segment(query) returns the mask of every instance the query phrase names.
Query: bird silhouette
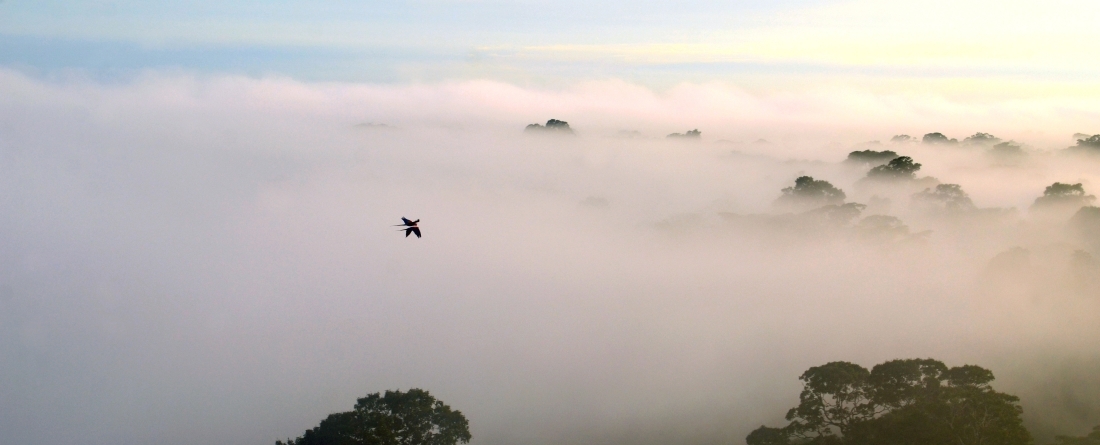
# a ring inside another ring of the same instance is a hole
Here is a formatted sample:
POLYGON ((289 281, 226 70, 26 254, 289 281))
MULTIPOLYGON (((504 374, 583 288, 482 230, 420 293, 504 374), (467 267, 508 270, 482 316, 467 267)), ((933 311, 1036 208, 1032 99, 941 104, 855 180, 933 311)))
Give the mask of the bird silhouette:
POLYGON ((402 217, 403 224, 399 224, 394 226, 403 226, 407 228, 401 229, 398 230, 405 230, 405 237, 407 237, 411 234, 415 234, 419 239, 421 236, 420 228, 416 225, 419 223, 419 219, 412 221, 404 217, 402 217))

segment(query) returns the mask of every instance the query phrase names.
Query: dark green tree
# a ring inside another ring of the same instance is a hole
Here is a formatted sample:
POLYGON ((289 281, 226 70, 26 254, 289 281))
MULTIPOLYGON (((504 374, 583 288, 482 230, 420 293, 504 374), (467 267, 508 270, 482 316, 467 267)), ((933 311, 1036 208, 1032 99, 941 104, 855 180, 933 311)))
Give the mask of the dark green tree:
POLYGON ((922 139, 922 143, 927 144, 952 144, 957 143, 957 139, 950 139, 941 133, 936 132, 934 133, 929 133, 924 135, 922 139))
POLYGON ((911 157, 905 156, 901 156, 890 161, 889 163, 872 168, 867 174, 867 178, 887 180, 910 180, 915 179, 916 172, 920 170, 921 164, 915 163, 911 157))
POLYGON ((358 400, 353 411, 331 414, 316 427, 306 431, 303 436, 283 442, 278 440, 275 445, 455 445, 460 442, 467 443, 471 438, 468 428, 468 422, 462 413, 437 400, 426 391, 414 388, 406 392, 392 391, 370 394, 358 400))
POLYGON ((790 423, 785 429, 790 436, 798 440, 834 441, 849 435, 855 425, 873 419, 878 412, 872 400, 871 386, 866 383, 870 374, 864 367, 848 362, 833 362, 820 366, 812 367, 798 378, 804 383, 799 405, 789 410, 785 417, 790 423))
POLYGON ((993 373, 973 365, 948 368, 941 362, 931 359, 891 360, 868 370, 858 365, 846 362, 835 362, 812 368, 800 377, 804 386, 799 405, 789 411, 786 417, 790 423, 782 428, 759 427, 746 438, 748 445, 786 445, 790 444, 841 445, 1028 445, 1032 443, 1031 436, 1023 426, 1017 397, 992 390, 993 373))
POLYGON ((1078 139, 1076 140, 1077 145, 1073 148, 1083 149, 1100 150, 1100 134, 1090 136, 1078 139))
POLYGON ((846 161, 850 163, 877 165, 881 165, 889 162, 889 161, 898 157, 897 153, 891 150, 877 151, 866 149, 868 150, 857 151, 853 151, 849 153, 846 161))
POLYGON ((821 180, 816 180, 812 177, 808 176, 801 176, 796 179, 794 186, 785 188, 781 190, 783 194, 778 201, 783 203, 823 205, 843 203, 846 197, 845 193, 827 181, 821 180))
POLYGON ((1066 184, 1057 182, 1045 188, 1043 196, 1036 199, 1032 207, 1035 208, 1052 207, 1075 206, 1087 206, 1097 198, 1092 195, 1088 195, 1084 189, 1082 183, 1072 184, 1066 184))

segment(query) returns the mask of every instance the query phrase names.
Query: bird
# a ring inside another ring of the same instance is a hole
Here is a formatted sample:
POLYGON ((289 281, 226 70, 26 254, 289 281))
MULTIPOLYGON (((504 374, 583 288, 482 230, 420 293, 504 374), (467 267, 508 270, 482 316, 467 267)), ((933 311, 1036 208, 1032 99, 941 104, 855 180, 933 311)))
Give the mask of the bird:
POLYGON ((394 226, 403 226, 407 228, 401 229, 398 230, 405 230, 405 237, 407 237, 411 234, 415 234, 419 239, 421 236, 420 228, 416 225, 419 223, 419 219, 412 221, 404 217, 402 217, 403 224, 399 224, 394 226))

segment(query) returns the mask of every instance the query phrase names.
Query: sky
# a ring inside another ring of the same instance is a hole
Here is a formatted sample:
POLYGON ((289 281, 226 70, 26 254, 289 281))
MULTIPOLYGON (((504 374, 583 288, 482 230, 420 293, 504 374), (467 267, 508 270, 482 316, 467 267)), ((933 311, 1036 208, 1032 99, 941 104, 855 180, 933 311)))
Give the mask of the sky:
POLYGON ((1096 2, 950 1, 555 2, 53 1, 0 0, 0 444, 268 444, 297 435, 368 393, 419 386, 468 416, 475 445, 738 443, 759 425, 779 426, 801 390, 797 377, 809 367, 843 359, 869 367, 893 358, 937 358, 952 366, 975 364, 993 370, 997 389, 1021 396, 1025 423, 1042 443, 1057 434, 1083 434, 1100 422, 1100 237, 1073 218, 1080 206, 1036 209, 1034 203, 1054 181, 1081 185, 1090 196, 1100 192, 1100 160, 1068 150, 1080 136, 1100 133, 1096 2), (864 208, 852 221, 826 220, 813 207, 785 206, 782 190, 806 175, 831 182, 864 208), (844 161, 850 151, 892 150, 923 164, 915 181, 884 185, 866 178, 871 165, 844 161), (920 200, 936 184, 958 184, 976 208, 956 214, 920 200), (569 121, 573 136, 527 134, 524 127, 553 118, 569 121), (939 131, 960 143, 941 145, 890 141, 939 131), (424 238, 406 238, 395 226, 402 216, 420 220, 424 238), (1000 151, 965 138, 988 132, 1019 150, 1000 151), (703 133, 697 141, 665 138, 695 128, 703 133))
POLYGON ((841 78, 864 85, 916 78, 936 92, 949 92, 954 81, 977 79, 1017 83, 1011 91, 998 91, 1005 96, 1036 94, 1095 94, 1093 79, 1100 71, 1093 42, 1100 36, 1092 25, 1100 14, 1096 3, 1070 0, 1044 1, 794 1, 583 2, 570 0, 553 3, 493 1, 329 2, 287 1, 260 2, 58 1, 6 0, 0 4, 0 62, 36 72, 75 69, 95 75, 118 76, 147 69, 242 73, 253 76, 284 75, 310 80, 392 82, 491 79, 536 86, 558 86, 579 80, 623 79, 660 89, 684 82, 741 82, 760 88, 793 88, 804 82, 841 78))

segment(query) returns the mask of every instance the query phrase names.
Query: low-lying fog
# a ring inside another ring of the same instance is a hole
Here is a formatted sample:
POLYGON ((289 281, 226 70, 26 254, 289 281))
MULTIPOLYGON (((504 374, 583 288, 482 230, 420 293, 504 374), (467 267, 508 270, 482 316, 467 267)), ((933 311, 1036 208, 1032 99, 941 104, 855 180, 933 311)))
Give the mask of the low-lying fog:
POLYGON ((985 107, 929 99, 864 95, 756 96, 719 86, 684 86, 661 94, 613 81, 548 93, 486 82, 424 86, 370 86, 156 74, 110 85, 78 79, 42 80, 5 70, 0 81, 0 443, 179 444, 269 443, 296 435, 369 392, 422 387, 468 416, 475 445, 738 443, 759 424, 776 425, 798 399, 799 375, 808 367, 842 359, 870 366, 892 358, 933 357, 953 366, 969 363, 993 369, 996 389, 1021 396, 1027 424, 1041 441, 1055 433, 1079 434, 1100 421, 1100 240, 1073 208, 1028 209, 1052 183, 1081 184, 1088 194, 1100 192, 1100 160, 1065 153, 1074 132, 1100 133, 1096 112, 1050 113, 1060 105, 1009 103, 985 107), (840 218, 811 210, 824 204, 776 201, 801 175, 828 181, 865 208, 840 218), (851 150, 892 150, 923 165, 913 181, 877 182, 864 179, 873 165, 843 162, 851 150), (974 207, 956 208, 911 196, 938 183, 960 185, 974 207), (988 145, 961 143, 977 131, 1016 141, 1020 151, 1001 157, 988 145), (570 122, 574 136, 524 134, 524 126, 554 118, 570 122), (944 132, 958 144, 890 143, 891 136, 944 132), (402 216, 420 220, 424 238, 404 238, 396 227, 402 216), (665 134, 697 129, 701 139, 665 139, 665 134))

